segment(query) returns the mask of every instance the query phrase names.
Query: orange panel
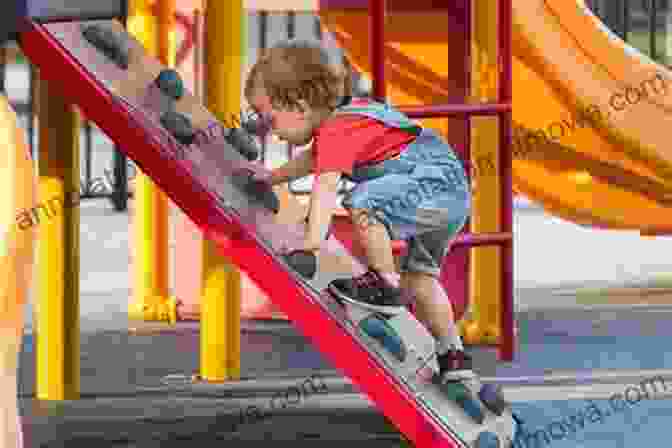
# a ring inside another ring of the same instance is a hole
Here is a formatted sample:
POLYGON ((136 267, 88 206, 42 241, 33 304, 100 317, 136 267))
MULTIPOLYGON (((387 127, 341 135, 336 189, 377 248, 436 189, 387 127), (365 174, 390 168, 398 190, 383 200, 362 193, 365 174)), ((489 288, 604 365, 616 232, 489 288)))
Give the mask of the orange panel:
MULTIPOLYGON (((514 146, 513 178, 514 190, 541 204, 556 216, 581 224, 618 229, 644 230, 669 229, 672 220, 672 154, 664 128, 672 122, 668 113, 671 89, 650 93, 648 97, 625 105, 615 99, 629 86, 638 85, 659 73, 662 79, 672 79, 666 68, 641 58, 637 67, 632 61, 633 51, 604 32, 599 23, 576 10, 573 2, 534 0, 515 0, 513 7, 513 74, 514 92, 513 117, 518 135, 534 132, 547 137, 545 141, 529 139, 526 145, 520 139, 514 146), (578 111, 591 107, 596 113, 587 117, 602 117, 600 121, 577 120, 578 111)), ((416 12, 410 8, 417 2, 408 2, 403 10, 391 5, 386 24, 386 77, 393 104, 434 104, 449 102, 451 83, 447 76, 449 64, 466 64, 461 60, 450 59, 446 9, 426 10, 436 2, 424 1, 416 12)), ((368 2, 354 0, 322 1, 321 17, 328 30, 332 32, 356 68, 370 76, 371 69, 368 58, 368 13, 360 7, 368 2)), ((425 120, 425 125, 440 129, 439 120, 425 120)))

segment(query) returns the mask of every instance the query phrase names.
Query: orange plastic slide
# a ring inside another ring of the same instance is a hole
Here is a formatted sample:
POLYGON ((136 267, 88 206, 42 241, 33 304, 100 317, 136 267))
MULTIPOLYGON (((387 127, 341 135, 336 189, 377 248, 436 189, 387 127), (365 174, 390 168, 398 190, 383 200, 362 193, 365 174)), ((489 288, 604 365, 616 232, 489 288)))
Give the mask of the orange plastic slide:
POLYGON ((0 95, 0 195, 0 258, 0 317, 0 331, 22 329, 24 313, 22 305, 26 302, 30 285, 34 252, 35 229, 21 224, 17 221, 17 215, 25 210, 31 211, 36 203, 37 186, 35 175, 24 132, 20 127, 16 116, 5 96, 0 95))
MULTIPOLYGON (((672 152, 666 130, 672 123, 672 76, 668 70, 652 61, 608 31, 580 0, 513 0, 513 92, 514 150, 513 175, 514 189, 557 216, 579 224, 605 228, 638 230, 644 233, 672 233, 672 152)), ((464 63, 450 58, 450 37, 443 10, 420 8, 414 10, 407 5, 399 9, 390 8, 386 23, 386 76, 392 102, 399 104, 444 104, 451 88, 447 70, 448 64, 464 63)), ((329 7, 320 9, 322 20, 346 52, 355 67, 370 76, 371 70, 368 58, 368 20, 367 2, 343 1, 343 7, 335 0, 329 0, 329 7)))
POLYGON ((30 292, 34 254, 35 229, 19 225, 17 221, 17 214, 25 210, 32 210, 35 205, 36 196, 36 179, 23 130, 19 127, 17 117, 4 96, 0 95, 0 305, 0 397, 0 414, 6 420, 0 424, 0 446, 22 446, 17 401, 18 352, 20 352, 23 333, 24 306, 30 292))

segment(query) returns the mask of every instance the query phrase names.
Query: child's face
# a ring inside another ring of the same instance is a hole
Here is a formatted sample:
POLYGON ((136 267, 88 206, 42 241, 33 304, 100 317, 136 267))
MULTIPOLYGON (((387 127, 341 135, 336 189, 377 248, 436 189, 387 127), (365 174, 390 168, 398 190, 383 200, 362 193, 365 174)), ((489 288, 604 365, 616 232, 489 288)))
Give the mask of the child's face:
POLYGON ((310 108, 305 107, 303 112, 299 110, 279 109, 275 108, 271 103, 270 98, 262 90, 258 89, 256 93, 250 99, 250 105, 263 119, 268 120, 270 128, 270 132, 280 139, 292 144, 299 146, 307 145, 312 138, 313 130, 313 125, 310 108))

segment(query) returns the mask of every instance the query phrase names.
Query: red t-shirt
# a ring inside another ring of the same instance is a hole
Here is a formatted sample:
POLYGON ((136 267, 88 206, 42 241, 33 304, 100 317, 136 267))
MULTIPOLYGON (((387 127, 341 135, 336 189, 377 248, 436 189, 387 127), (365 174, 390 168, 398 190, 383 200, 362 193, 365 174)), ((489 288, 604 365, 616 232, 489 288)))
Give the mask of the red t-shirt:
POLYGON ((338 116, 327 120, 314 134, 314 139, 312 147, 314 160, 314 171, 315 175, 328 172, 338 172, 351 175, 354 167, 371 164, 392 158, 400 153, 404 146, 414 140, 416 136, 410 132, 388 126, 382 122, 362 115, 351 114, 338 116))

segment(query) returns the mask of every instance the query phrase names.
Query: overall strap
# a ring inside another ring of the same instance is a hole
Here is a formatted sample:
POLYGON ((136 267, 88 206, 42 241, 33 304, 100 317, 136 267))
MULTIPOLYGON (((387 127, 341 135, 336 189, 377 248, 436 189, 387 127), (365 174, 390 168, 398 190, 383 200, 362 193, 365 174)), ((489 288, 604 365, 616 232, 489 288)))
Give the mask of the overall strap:
POLYGON ((396 110, 387 104, 371 101, 364 102, 356 99, 346 104, 341 106, 334 111, 334 115, 354 114, 361 115, 380 121, 389 126, 404 130, 416 135, 420 134, 422 130, 421 126, 411 120, 402 113, 396 110))

